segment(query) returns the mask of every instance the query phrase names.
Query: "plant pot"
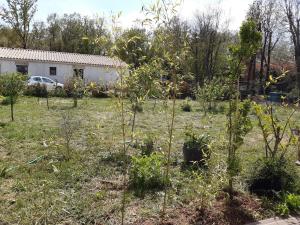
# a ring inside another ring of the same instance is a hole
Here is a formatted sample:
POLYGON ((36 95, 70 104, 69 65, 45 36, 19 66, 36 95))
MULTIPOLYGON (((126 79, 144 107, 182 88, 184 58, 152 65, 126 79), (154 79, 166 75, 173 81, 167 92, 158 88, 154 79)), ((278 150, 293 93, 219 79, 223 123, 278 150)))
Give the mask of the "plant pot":
POLYGON ((185 144, 184 143, 183 150, 183 154, 184 160, 186 163, 201 162, 203 159, 203 154, 201 149, 197 147, 190 148, 185 144))

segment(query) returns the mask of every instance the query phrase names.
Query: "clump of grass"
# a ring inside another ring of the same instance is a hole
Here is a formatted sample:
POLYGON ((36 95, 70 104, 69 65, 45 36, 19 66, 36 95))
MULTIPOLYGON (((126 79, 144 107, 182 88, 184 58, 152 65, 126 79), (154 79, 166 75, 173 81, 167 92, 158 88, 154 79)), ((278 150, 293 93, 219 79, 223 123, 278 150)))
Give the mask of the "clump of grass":
POLYGON ((192 106, 190 102, 191 101, 190 98, 186 98, 184 102, 182 103, 181 107, 182 111, 187 112, 191 112, 192 110, 192 106))

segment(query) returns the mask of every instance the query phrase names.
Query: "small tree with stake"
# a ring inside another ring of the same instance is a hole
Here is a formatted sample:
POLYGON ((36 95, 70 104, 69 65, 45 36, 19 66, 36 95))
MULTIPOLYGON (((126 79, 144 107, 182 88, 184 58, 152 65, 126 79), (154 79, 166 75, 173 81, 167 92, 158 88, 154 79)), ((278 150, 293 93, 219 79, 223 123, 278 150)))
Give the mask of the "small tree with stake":
POLYGON ((10 74, 5 74, 0 76, 0 93, 4 96, 8 97, 9 101, 10 101, 11 111, 11 120, 14 121, 14 105, 18 97, 22 92, 25 86, 24 77, 23 75, 16 73, 8 73, 10 74))

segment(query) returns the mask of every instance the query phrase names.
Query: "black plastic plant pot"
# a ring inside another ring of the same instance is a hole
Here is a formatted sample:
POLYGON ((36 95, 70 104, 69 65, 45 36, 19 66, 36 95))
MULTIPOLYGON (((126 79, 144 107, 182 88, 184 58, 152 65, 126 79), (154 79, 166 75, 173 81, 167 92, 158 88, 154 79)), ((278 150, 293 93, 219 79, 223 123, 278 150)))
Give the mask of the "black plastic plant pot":
POLYGON ((196 147, 190 148, 191 147, 185 144, 184 143, 183 150, 184 161, 189 164, 190 163, 198 162, 199 164, 203 159, 203 155, 201 150, 200 147, 196 147))

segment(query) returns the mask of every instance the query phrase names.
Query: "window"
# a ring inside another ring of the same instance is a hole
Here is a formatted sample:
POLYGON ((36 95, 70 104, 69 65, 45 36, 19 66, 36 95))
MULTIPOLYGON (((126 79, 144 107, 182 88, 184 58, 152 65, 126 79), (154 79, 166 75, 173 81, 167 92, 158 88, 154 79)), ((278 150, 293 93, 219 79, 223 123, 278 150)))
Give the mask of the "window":
POLYGON ((74 76, 79 77, 81 77, 83 80, 84 74, 84 69, 74 69, 74 76))
POLYGON ((28 74, 28 65, 16 65, 16 71, 19 73, 26 75, 28 74))
POLYGON ((48 73, 52 76, 56 76, 57 74, 57 68, 55 67, 50 67, 50 73, 48 73))
POLYGON ((42 81, 40 77, 33 77, 33 81, 37 82, 41 82, 42 81))
POLYGON ((46 83, 53 83, 55 82, 50 79, 46 78, 42 78, 43 82, 46 83))

